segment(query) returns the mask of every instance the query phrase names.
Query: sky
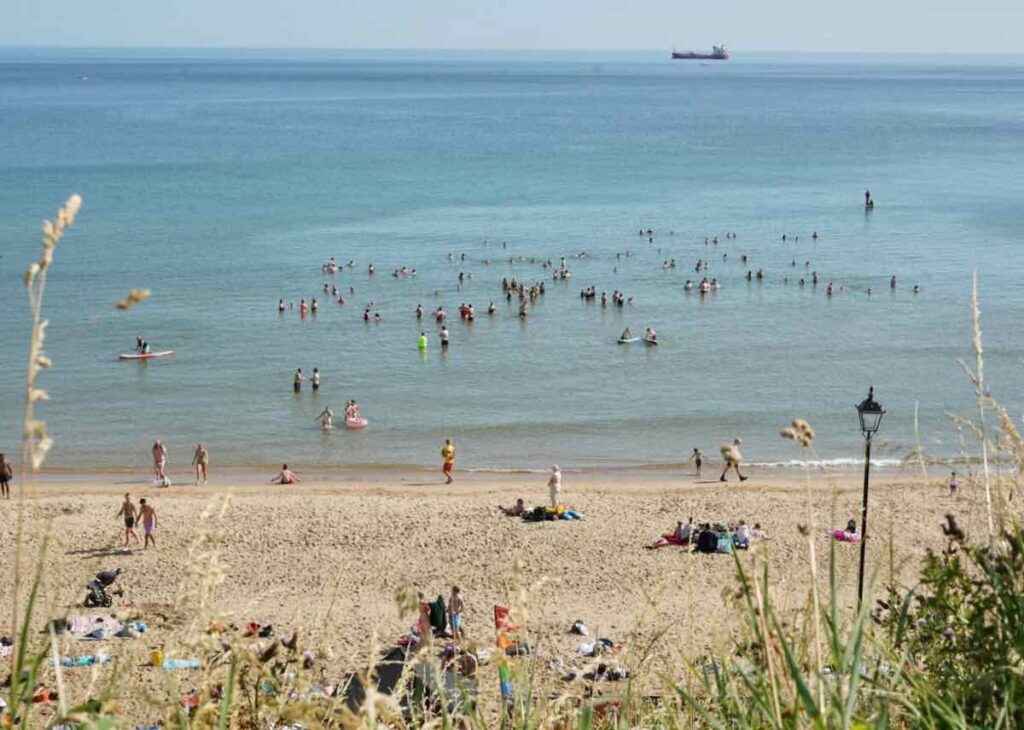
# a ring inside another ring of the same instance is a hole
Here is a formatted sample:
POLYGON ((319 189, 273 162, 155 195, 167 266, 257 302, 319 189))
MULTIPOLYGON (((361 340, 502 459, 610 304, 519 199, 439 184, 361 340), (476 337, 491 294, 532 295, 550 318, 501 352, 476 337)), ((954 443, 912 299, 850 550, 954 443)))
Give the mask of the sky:
POLYGON ((434 49, 654 50, 707 48, 713 43, 726 43, 735 52, 752 51, 924 52, 929 53, 976 52, 1024 53, 1024 0, 756 0, 89 0, 0 0, 0 46, 317 48, 434 49))

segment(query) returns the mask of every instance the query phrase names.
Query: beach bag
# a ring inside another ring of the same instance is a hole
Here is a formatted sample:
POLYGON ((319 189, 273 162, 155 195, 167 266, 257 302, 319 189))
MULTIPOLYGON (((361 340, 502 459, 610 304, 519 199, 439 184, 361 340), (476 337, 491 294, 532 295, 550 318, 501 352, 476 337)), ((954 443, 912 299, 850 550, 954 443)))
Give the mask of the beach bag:
POLYGON ((731 554, 733 549, 733 539, 731 535, 725 534, 727 535, 718 535, 716 553, 731 554))

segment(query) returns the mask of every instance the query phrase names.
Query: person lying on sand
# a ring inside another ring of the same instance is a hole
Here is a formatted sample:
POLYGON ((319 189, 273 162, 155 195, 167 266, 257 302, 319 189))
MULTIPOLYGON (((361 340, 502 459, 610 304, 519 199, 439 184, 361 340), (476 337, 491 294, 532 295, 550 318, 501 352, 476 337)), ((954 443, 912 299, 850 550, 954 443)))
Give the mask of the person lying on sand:
POLYGON ((649 545, 648 549, 657 549, 669 545, 673 545, 686 546, 690 544, 690 540, 694 530, 693 519, 691 516, 685 525, 682 521, 678 521, 676 526, 672 533, 663 535, 656 539, 653 544, 649 545))
POLYGON ((514 517, 520 517, 526 512, 524 501, 522 498, 518 498, 515 504, 510 507, 506 507, 499 505, 499 509, 507 516, 514 517))
POLYGON ((287 464, 283 464, 281 470, 278 475, 271 480, 271 483, 278 484, 296 484, 301 480, 289 468, 287 464))

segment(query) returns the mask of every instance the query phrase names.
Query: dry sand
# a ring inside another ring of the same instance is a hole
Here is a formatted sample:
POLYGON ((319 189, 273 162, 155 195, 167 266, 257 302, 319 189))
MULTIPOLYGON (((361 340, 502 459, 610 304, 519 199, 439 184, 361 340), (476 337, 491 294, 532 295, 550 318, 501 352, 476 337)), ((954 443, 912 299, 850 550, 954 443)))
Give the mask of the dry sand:
MULTIPOLYGON (((135 641, 105 642, 105 650, 125 653, 120 693, 131 721, 160 720, 166 710, 150 704, 153 698, 187 689, 196 680, 181 671, 168 689, 143 662, 150 649, 165 644, 168 654, 186 652, 174 634, 196 608, 196 598, 179 599, 183 584, 194 586, 214 555, 224 579, 204 604, 230 621, 272 623, 281 635, 302 626, 304 642, 330 645, 329 677, 366 659, 373 631, 386 643, 406 632, 414 619, 400 616, 395 597, 403 589, 422 590, 430 599, 458 584, 466 592, 466 633, 486 645, 493 641, 492 607, 497 603, 528 604, 528 622, 542 651, 572 663, 579 638, 566 633, 573 619, 584 618, 592 634, 626 643, 623 662, 634 665, 652 644, 644 668, 678 677, 680 657, 699 657, 737 629, 743 617, 727 597, 737 586, 732 558, 689 554, 674 546, 651 552, 643 547, 680 520, 760 522, 771 537, 755 546, 770 562, 773 591, 780 606, 793 608, 806 600, 809 582, 807 545, 797 527, 808 522, 808 493, 816 534, 860 516, 861 477, 812 473, 810 492, 800 470, 753 475, 749 482, 721 484, 711 469, 700 482, 688 474, 660 472, 564 474, 563 501, 586 514, 583 522, 527 523, 500 515, 496 507, 524 496, 528 505, 545 503, 545 475, 457 473, 456 484, 443 487, 436 472, 307 474, 298 486, 270 486, 261 473, 216 474, 209 487, 192 487, 181 473, 169 489, 155 489, 138 476, 45 477, 26 489, 27 562, 34 563, 45 532, 53 532, 45 570, 44 603, 54 617, 78 610, 87 580, 99 570, 122 567, 123 598, 115 599, 115 610, 131 603, 142 608, 153 630, 135 641), (123 532, 117 513, 123 492, 149 499, 159 514, 156 549, 119 552, 123 532), (190 550, 200 535, 213 535, 198 552, 190 550), (530 587, 528 600, 516 590, 530 587)), ((983 497, 964 484, 959 498, 950 499, 943 480, 880 473, 872 481, 868 560, 878 582, 888 580, 891 565, 911 582, 926 548, 944 544, 939 525, 950 511, 971 534, 984 532, 983 497), (894 535, 895 561, 890 560, 888 535, 894 535)), ((0 628, 9 633, 16 501, 0 503, 0 533, 6 548, 0 556, 0 628)), ((836 550, 843 602, 854 606, 859 548, 841 543, 836 550)), ((91 669, 67 669, 68 694, 77 700, 87 694, 91 669)), ((481 691, 494 697, 493 667, 481 673, 481 691)), ((817 556, 826 575, 829 542, 821 537, 817 556)), ((101 647, 76 641, 66 650, 83 654, 101 647)))

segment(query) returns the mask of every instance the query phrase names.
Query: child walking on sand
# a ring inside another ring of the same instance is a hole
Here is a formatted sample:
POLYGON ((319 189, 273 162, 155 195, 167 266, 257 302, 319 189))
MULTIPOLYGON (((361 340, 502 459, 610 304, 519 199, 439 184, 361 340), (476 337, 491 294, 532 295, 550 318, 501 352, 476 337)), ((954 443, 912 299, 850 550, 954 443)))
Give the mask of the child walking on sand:
POLYGON ((949 481, 950 497, 956 497, 958 489, 957 474, 955 471, 953 471, 949 481))
POLYGON ((462 621, 464 609, 464 600, 459 586, 453 586, 448 603, 448 611, 449 621, 451 626, 453 639, 457 642, 461 641, 463 636, 462 627, 462 621))
POLYGON ((125 528, 124 539, 124 547, 128 547, 130 538, 134 540, 135 544, 139 544, 140 540, 134 529, 137 515, 137 509, 135 505, 132 501, 129 493, 125 493, 123 502, 119 511, 116 516, 123 516, 125 528))
POLYGON ((157 517, 155 509, 147 503, 146 499, 142 498, 140 501, 139 515, 143 525, 145 538, 144 549, 148 548, 151 543, 156 548, 155 539, 152 534, 157 524, 157 517))
POLYGON ((702 464, 704 453, 698 448, 694 446, 691 459, 695 464, 695 474, 698 478, 701 476, 702 464))

